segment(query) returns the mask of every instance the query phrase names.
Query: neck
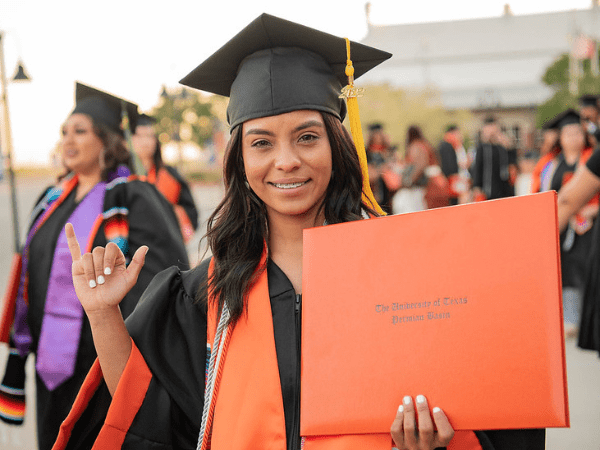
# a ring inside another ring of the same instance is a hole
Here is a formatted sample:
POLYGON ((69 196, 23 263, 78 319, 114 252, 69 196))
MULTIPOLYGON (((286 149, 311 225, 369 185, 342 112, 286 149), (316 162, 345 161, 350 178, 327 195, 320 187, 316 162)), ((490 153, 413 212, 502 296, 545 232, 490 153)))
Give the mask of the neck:
POLYGON ((323 223, 324 219, 321 214, 319 218, 315 221, 315 215, 305 216, 275 216, 272 213, 269 217, 269 251, 270 257, 282 270, 287 275, 298 294, 302 292, 302 268, 303 246, 303 230, 323 223))
POLYGON ((78 173, 78 183, 77 188, 76 199, 79 200, 83 198, 97 183, 101 181, 100 173, 96 173, 88 174, 78 173))
POLYGON ((141 160, 142 164, 143 165, 146 172, 147 173, 149 173, 154 166, 154 162, 152 158, 148 158, 150 159, 143 159, 141 160))
POLYGON ((571 165, 577 162, 580 156, 581 152, 581 150, 577 148, 571 147, 563 147, 562 151, 566 162, 570 165, 571 165))

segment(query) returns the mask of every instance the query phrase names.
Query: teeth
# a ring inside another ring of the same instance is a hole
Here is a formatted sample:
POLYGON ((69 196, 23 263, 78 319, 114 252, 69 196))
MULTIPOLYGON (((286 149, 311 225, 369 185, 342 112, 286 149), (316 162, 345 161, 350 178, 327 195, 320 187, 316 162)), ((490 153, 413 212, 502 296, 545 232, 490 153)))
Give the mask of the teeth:
POLYGON ((304 182, 296 182, 298 183, 281 184, 277 183, 273 183, 274 186, 278 188, 285 189, 289 189, 296 188, 301 186, 306 183, 304 182))

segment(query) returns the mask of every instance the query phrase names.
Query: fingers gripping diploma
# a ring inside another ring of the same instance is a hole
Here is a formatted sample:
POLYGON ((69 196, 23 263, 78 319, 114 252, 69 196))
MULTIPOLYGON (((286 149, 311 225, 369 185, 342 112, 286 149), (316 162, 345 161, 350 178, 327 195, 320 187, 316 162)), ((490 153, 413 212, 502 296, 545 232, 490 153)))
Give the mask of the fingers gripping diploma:
POLYGON ((438 447, 446 447, 450 442, 454 435, 454 431, 443 411, 437 407, 430 413, 429 407, 426 399, 423 395, 418 395, 415 404, 410 396, 404 397, 403 404, 399 406, 396 416, 391 428, 391 434, 396 447, 400 450, 417 450, 434 449, 438 447))
POLYGON ((68 222, 65 227, 68 244, 72 258, 72 273, 75 290, 82 305, 87 314, 113 307, 119 304, 124 297, 135 284, 144 262, 148 247, 143 245, 136 251, 131 262, 127 268, 125 257, 117 245, 109 242, 106 247, 95 247, 91 253, 81 254, 81 250, 72 225, 68 222))

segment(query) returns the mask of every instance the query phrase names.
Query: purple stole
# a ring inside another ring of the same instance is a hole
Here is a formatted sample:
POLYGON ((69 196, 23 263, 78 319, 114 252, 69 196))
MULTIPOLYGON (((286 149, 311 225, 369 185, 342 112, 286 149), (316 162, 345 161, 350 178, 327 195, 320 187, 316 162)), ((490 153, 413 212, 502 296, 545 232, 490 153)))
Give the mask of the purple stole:
MULTIPOLYGON (((72 281, 71 268, 72 262, 64 229, 59 235, 54 254, 47 291, 40 337, 37 350, 36 370, 48 389, 53 390, 73 375, 78 350, 84 311, 76 295, 72 281)), ((102 217, 106 187, 106 183, 102 182, 96 185, 77 206, 68 221, 73 224, 76 235, 80 241, 87 241, 98 219, 102 217)), ((31 338, 27 324, 27 307, 23 293, 26 286, 26 258, 31 240, 40 225, 52 212, 54 207, 45 212, 31 229, 24 250, 24 265, 22 273, 22 281, 17 300, 14 340, 21 355, 26 354, 29 349, 31 338)))

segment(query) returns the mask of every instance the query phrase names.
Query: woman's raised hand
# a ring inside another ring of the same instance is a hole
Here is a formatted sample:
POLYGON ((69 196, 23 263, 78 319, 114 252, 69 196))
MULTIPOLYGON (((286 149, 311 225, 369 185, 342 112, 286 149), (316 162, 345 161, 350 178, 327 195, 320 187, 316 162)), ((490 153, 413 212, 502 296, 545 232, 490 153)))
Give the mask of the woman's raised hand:
POLYGON ((391 434, 396 447, 400 450, 428 450, 440 447, 446 447, 450 442, 454 435, 454 431, 445 414, 440 408, 434 408, 431 413, 426 399, 423 395, 418 395, 415 404, 410 396, 404 397, 403 403, 399 408, 395 419, 391 428, 391 434))
POLYGON ((130 264, 127 268, 125 257, 117 245, 109 242, 106 247, 95 247, 91 253, 82 254, 72 224, 67 223, 65 228, 68 244, 73 261, 72 268, 73 281, 76 293, 84 309, 88 315, 117 306, 135 284, 144 262, 148 247, 143 245, 136 251, 130 264))

